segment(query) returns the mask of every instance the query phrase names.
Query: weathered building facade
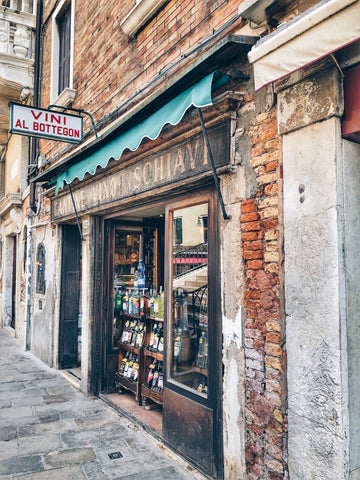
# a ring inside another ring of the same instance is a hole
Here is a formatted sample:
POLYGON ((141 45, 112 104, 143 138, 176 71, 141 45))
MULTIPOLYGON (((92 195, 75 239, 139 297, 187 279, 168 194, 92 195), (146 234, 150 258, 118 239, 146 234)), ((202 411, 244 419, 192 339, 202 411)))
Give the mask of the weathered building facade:
POLYGON ((9 134, 9 102, 28 104, 32 103, 34 80, 34 56, 36 17, 34 1, 6 1, 0 3, 0 156, 1 160, 0 175, 0 243, 1 247, 0 260, 1 282, 0 303, 0 325, 24 340, 24 347, 26 340, 26 330, 24 321, 27 315, 27 302, 26 296, 27 282, 26 267, 28 236, 29 231, 27 227, 30 190, 29 181, 31 140, 27 137, 22 137, 9 134))
POLYGON ((40 168, 31 179, 38 187, 30 221, 33 265, 29 341, 31 350, 46 363, 79 376, 81 390, 98 395, 155 434, 213 479, 357 479, 359 474, 359 383, 357 379, 358 241, 359 119, 358 82, 360 3, 352 0, 304 1, 166 1, 144 0, 121 6, 116 2, 61 1, 45 2, 41 16, 41 91, 38 105, 56 114, 63 111, 84 117, 84 140, 77 146, 46 139, 40 141, 40 168), (146 278, 144 288, 150 306, 129 308, 143 297, 132 287, 142 260, 146 278), (145 418, 144 408, 155 409, 158 424, 145 418), (148 379, 156 374, 162 383, 148 379))

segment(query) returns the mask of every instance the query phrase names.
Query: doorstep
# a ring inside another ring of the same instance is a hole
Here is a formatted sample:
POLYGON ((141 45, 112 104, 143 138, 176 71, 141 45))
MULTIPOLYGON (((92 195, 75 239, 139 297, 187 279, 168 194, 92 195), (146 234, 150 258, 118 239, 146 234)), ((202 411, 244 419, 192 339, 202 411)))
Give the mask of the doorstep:
POLYGON ((64 369, 60 370, 60 368, 58 371, 63 378, 64 378, 76 388, 80 391, 81 383, 81 371, 79 368, 73 369, 64 369))
MULTIPOLYGON (((184 468, 192 470, 192 474, 196 480, 214 480, 213 477, 208 476, 199 470, 197 465, 193 464, 190 459, 185 458, 170 445, 162 436, 161 430, 158 426, 146 424, 144 420, 147 413, 151 414, 152 411, 147 412, 144 408, 139 406, 137 410, 135 407, 130 407, 120 408, 119 403, 115 401, 116 396, 120 396, 123 394, 99 394, 99 398, 116 411, 134 423, 140 426, 149 434, 162 444, 162 451, 168 455, 169 457, 182 464, 184 468), (145 414, 139 415, 139 409, 144 410, 145 414)), ((145 419, 148 420, 149 416, 145 419)))

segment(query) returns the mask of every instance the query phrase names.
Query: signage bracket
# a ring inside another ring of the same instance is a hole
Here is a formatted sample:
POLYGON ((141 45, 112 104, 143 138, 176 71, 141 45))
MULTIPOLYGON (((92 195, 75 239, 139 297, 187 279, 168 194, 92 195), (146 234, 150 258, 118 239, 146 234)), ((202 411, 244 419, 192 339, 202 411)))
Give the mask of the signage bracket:
MULTIPOLYGON (((48 105, 48 111, 52 108, 59 108, 63 110, 63 111, 68 110, 76 112, 80 114, 85 114, 89 116, 91 121, 95 136, 97 139, 98 137, 95 123, 91 114, 82 109, 78 109, 71 107, 67 107, 56 105, 48 105)), ((68 185, 71 198, 76 218, 78 228, 81 240, 81 241, 85 241, 85 240, 82 233, 82 229, 80 224, 76 206, 73 195, 72 190, 70 182, 68 185)))
POLYGON ((83 236, 81 226, 80 224, 78 215, 75 203, 73 196, 72 189, 70 183, 68 184, 71 198, 72 201, 75 214, 78 228, 81 240, 81 241, 85 241, 84 237, 83 236))
POLYGON ((95 135, 96 138, 98 138, 97 131, 95 124, 95 123, 91 114, 82 109, 72 108, 74 107, 68 107, 52 104, 48 106, 48 110, 50 110, 52 108, 58 108, 64 110, 62 111, 69 110, 79 113, 80 115, 81 113, 89 116, 92 123, 92 125, 95 135))
POLYGON ((215 184, 216 189, 218 194, 219 200, 223 215, 224 220, 230 220, 231 218, 227 213, 225 207, 221 191, 220 185, 219 178, 217 174, 215 165, 210 144, 204 122, 202 112, 200 108, 198 108, 198 111, 200 119, 202 129, 205 139, 205 141, 210 161, 212 167, 215 184))

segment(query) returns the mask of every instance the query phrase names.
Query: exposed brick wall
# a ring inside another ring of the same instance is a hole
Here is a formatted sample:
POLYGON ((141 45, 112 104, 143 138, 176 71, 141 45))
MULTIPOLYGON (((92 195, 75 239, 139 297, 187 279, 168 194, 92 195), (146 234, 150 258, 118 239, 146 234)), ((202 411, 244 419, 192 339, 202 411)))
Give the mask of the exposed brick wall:
POLYGON ((286 386, 286 353, 284 347, 284 328, 280 302, 280 278, 281 242, 279 224, 279 180, 281 168, 279 161, 279 150, 275 112, 258 114, 255 125, 250 130, 252 140, 251 163, 257 176, 258 190, 255 196, 242 202, 241 228, 243 245, 243 255, 246 272, 246 286, 244 302, 246 317, 244 333, 245 341, 246 375, 246 421, 247 433, 246 460, 249 480, 262 479, 280 480, 287 477, 286 386))
MULTIPOLYGON (((120 2, 113 0, 98 2, 91 2, 84 0, 76 0, 74 70, 74 87, 77 92, 73 107, 84 109, 93 115, 95 122, 99 121, 121 106, 135 93, 141 91, 148 82, 157 77, 172 62, 184 58, 184 64, 180 64, 175 70, 168 73, 167 78, 186 66, 190 59, 182 56, 221 26, 237 12, 239 2, 235 0, 211 0, 196 2, 185 0, 181 2, 173 0, 166 4, 143 30, 135 38, 131 38, 122 31, 120 24, 133 6, 134 2, 120 2)), ((51 54, 52 25, 50 16, 57 4, 56 0, 50 0, 44 7, 44 42, 43 47, 44 65, 42 75, 42 91, 41 100, 43 108, 50 104, 51 54)), ((70 147, 61 143, 41 140, 41 151, 51 157, 70 147)), ((91 130, 91 123, 88 117, 84 115, 84 131, 91 130)), ((236 30, 240 26, 238 21, 224 33, 223 36, 236 30)))

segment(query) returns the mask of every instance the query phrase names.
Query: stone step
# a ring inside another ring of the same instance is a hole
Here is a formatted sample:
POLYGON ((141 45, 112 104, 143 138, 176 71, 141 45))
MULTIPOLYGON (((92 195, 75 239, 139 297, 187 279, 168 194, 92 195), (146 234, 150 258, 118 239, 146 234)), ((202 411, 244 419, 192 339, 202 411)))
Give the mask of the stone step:
POLYGON ((197 288, 201 287, 205 285, 203 281, 191 280, 192 281, 189 280, 185 281, 185 283, 186 287, 190 286, 193 287, 197 287, 197 288))

